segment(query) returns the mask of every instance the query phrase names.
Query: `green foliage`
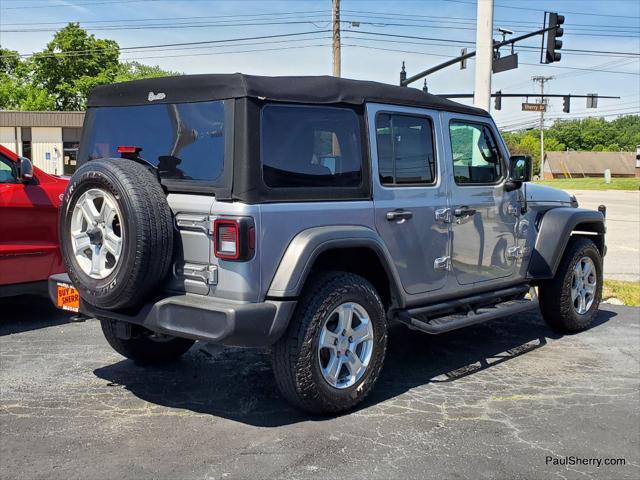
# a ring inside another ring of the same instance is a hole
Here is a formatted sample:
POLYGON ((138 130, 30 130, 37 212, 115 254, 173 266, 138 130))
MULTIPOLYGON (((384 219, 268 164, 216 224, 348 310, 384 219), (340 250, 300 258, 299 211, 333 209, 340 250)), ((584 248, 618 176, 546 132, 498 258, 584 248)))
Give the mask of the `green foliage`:
POLYGON ((16 51, 0 48, 0 109, 11 110, 53 110, 55 106, 55 98, 44 89, 34 85, 30 82, 29 75, 29 67, 28 62, 23 61, 16 51))
MULTIPOLYGON (((504 132, 503 137, 512 155, 528 155, 532 157, 533 163, 533 170, 534 174, 538 174, 540 170, 540 139, 538 130, 526 130, 528 131, 510 132, 504 132)), ((549 138, 545 132, 545 151, 552 151, 565 150, 565 145, 554 138, 549 138)))
MULTIPOLYGON (((556 121, 552 126, 545 130, 545 151, 562 151, 568 149, 580 151, 635 151, 636 145, 640 145, 640 115, 627 115, 608 122, 602 118, 589 118, 574 120, 566 120, 556 121)), ((533 158, 535 175, 539 172, 540 158, 540 145, 539 130, 523 130, 514 132, 503 132, 503 136, 511 154, 529 155, 533 158)))
POLYGON ((159 77, 180 75, 180 72, 166 71, 157 66, 150 66, 134 61, 131 62, 126 62, 122 63, 118 66, 118 70, 114 79, 114 82, 123 82, 125 81, 159 77))
POLYGON ((92 88, 98 85, 112 82, 118 69, 119 47, 115 41, 110 40, 96 39, 94 35, 90 35, 76 23, 71 23, 55 34, 53 39, 42 52, 34 54, 32 58, 33 66, 33 80, 35 84, 41 86, 56 97, 56 106, 61 110, 80 110, 84 108, 87 95, 92 88))
POLYGON ((35 54, 28 60, 22 60, 17 52, 0 48, 0 109, 11 110, 81 110, 85 108, 88 94, 95 86, 123 81, 180 74, 176 72, 163 71, 159 66, 150 66, 135 62, 119 62, 120 47, 114 40, 99 39, 89 34, 76 23, 70 23, 65 27, 57 32, 43 51, 35 54))

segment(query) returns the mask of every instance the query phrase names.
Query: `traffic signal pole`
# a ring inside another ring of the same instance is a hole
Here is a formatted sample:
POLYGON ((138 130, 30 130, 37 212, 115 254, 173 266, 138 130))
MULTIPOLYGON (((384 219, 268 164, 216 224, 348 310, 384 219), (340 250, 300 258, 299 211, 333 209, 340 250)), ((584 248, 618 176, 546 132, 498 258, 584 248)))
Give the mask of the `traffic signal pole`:
POLYGON ((492 68, 494 44, 493 39, 493 0, 477 0, 476 49, 475 76, 474 101, 474 106, 481 108, 487 111, 490 109, 492 68))
MULTIPOLYGON (((412 83, 447 67, 476 56, 477 52, 476 51, 472 51, 454 58, 416 74, 408 78, 406 76, 406 71, 402 68, 399 85, 405 87, 412 83)), ((493 50, 506 46, 514 44, 517 42, 539 35, 541 35, 551 30, 555 30, 557 27, 549 27, 532 32, 500 42, 495 43, 493 46, 493 50)))

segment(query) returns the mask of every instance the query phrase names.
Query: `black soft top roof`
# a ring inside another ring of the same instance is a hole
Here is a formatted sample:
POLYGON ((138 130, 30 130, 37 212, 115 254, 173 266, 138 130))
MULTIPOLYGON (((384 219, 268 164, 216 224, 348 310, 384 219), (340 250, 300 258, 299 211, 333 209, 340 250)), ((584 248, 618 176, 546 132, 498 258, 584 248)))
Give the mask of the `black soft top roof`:
POLYGON ((328 76, 287 76, 273 77, 236 74, 209 74, 176 76, 132 81, 96 87, 92 92, 88 102, 88 107, 139 105, 159 103, 177 103, 249 97, 264 100, 297 103, 314 103, 325 104, 342 103, 359 105, 368 102, 412 106, 479 115, 487 115, 486 111, 454 102, 439 96, 425 93, 415 88, 402 87, 376 82, 347 79, 328 76))

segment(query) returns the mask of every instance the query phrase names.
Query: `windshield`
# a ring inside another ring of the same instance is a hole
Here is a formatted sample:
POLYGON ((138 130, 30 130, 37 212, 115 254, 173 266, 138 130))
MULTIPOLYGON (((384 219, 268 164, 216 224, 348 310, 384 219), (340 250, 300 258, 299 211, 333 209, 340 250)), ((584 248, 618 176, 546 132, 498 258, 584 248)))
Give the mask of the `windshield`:
POLYGON ((141 147, 140 157, 158 168, 161 177, 167 179, 204 181, 215 184, 217 180, 221 179, 224 168, 225 143, 224 136, 224 101, 118 107, 105 107, 89 109, 79 155, 80 164, 92 159, 121 157, 117 150, 120 145, 141 147))

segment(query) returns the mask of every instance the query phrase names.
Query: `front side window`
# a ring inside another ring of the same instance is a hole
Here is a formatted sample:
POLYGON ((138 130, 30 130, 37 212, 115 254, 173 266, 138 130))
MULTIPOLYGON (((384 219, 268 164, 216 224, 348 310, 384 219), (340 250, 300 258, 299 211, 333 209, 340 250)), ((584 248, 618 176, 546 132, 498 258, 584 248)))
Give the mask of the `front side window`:
POLYGON ((0 183, 16 183, 18 182, 15 168, 14 163, 2 156, 0 156, 0 183))
POLYGON ((263 109, 261 117, 261 154, 263 178, 266 185, 272 188, 347 187, 359 187, 362 183, 362 158, 360 128, 358 117, 352 109, 343 108, 312 106, 266 105, 263 109))
POLYGON ((87 126, 77 157, 81 163, 92 159, 121 157, 117 150, 119 146, 134 146, 141 147, 140 157, 157 167, 161 178, 168 179, 204 181, 210 183, 215 182, 222 177, 224 166, 225 145, 224 136, 224 101, 116 107, 89 108, 87 126))
POLYGON ((457 184, 490 184, 497 183, 502 177, 502 160, 493 134, 487 125, 476 123, 460 121, 450 122, 450 137, 453 160, 454 178, 457 184))
POLYGON ((380 183, 384 185, 430 184, 434 183, 436 176, 435 153, 433 141, 433 128, 429 118, 408 115, 383 113, 376 116, 376 135, 380 183))

